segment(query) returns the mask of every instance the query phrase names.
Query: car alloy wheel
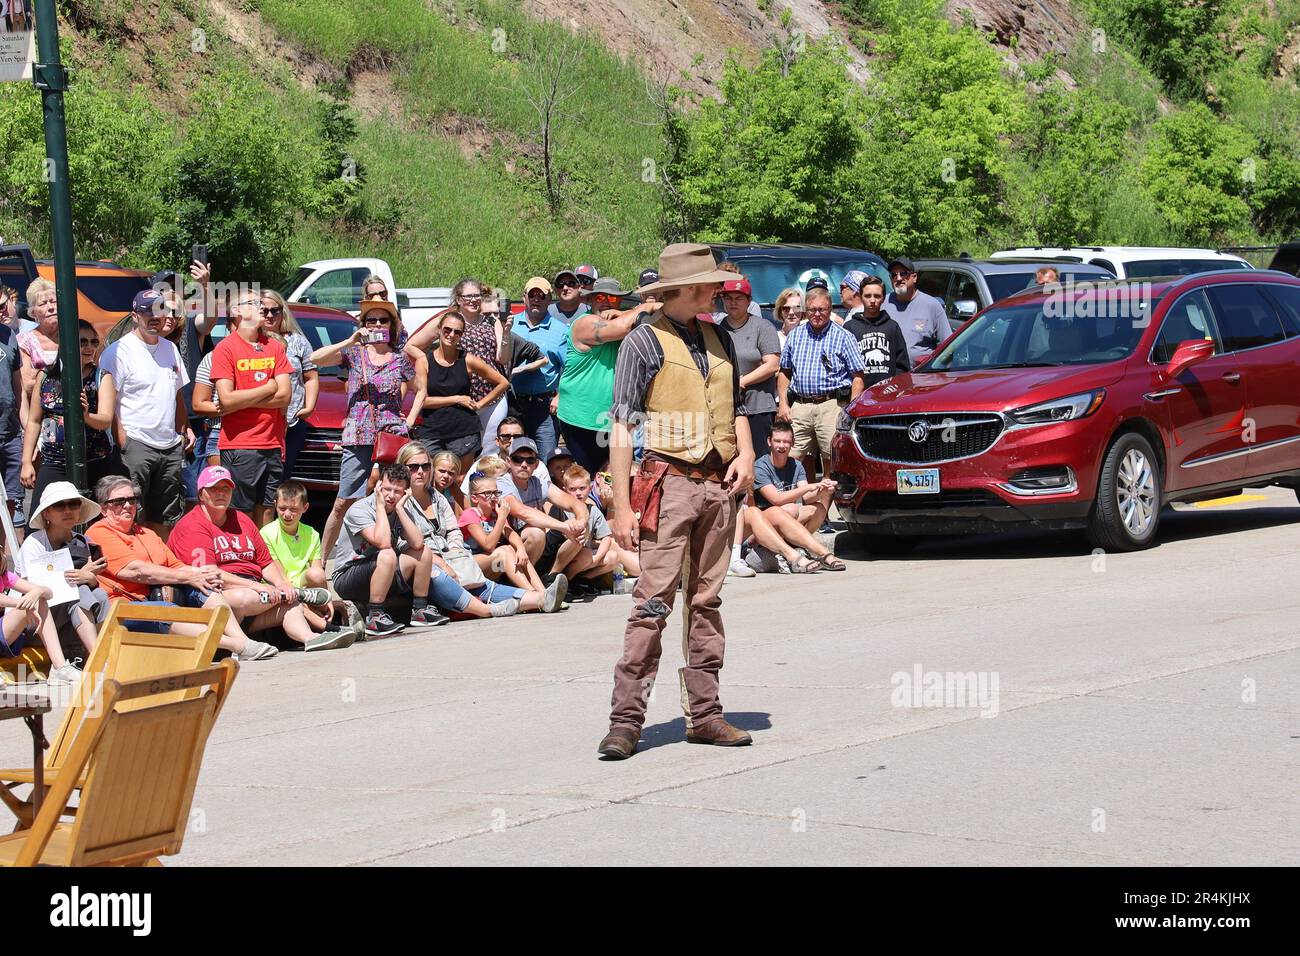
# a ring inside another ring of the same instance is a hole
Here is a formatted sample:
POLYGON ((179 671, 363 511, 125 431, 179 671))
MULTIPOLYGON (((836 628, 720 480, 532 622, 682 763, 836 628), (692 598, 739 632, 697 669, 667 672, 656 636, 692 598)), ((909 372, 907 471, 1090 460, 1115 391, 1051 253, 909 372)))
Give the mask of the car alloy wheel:
POLYGON ((1118 470, 1116 485, 1117 502, 1122 520, 1133 538, 1140 539, 1145 536, 1155 516, 1156 495, 1154 473, 1146 456, 1138 448, 1130 448, 1125 455, 1118 470))

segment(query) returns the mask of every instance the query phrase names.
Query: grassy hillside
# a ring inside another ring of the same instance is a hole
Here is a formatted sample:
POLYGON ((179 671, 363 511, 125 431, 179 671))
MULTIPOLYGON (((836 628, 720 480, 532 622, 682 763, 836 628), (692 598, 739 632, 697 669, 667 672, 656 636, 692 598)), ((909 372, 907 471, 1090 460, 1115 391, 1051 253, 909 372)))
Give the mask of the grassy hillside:
MULTIPOLYGON (((873 64, 865 88, 851 82, 831 47, 812 43, 801 57, 744 55, 711 81, 725 95, 721 106, 693 103, 666 129, 644 68, 658 59, 653 48, 616 56, 600 37, 533 19, 518 0, 376 0, 363 6, 308 0, 154 0, 147 18, 128 0, 60 0, 65 57, 74 69, 68 104, 78 254, 151 267, 178 263, 193 242, 208 242, 223 275, 272 281, 307 259, 362 254, 384 256, 403 285, 449 284, 469 273, 517 291, 528 276, 586 260, 628 283, 651 262, 666 235, 851 242, 887 252, 950 253, 1028 242, 1190 243, 1247 242, 1290 235, 1300 228, 1300 100, 1293 75, 1277 67, 1295 43, 1300 0, 1078 0, 1081 29, 1068 54, 1036 64, 1008 46, 947 20, 937 0, 838 0, 830 4, 842 33, 873 64), (554 194, 547 193, 537 113, 527 96, 558 51, 568 51, 563 103, 551 128, 554 194), (668 191, 659 175, 667 168, 680 177, 668 191)), ((0 235, 48 250, 39 95, 20 83, 0 86, 0 235)), ((774 38, 783 35, 780 1, 756 5, 774 38)))

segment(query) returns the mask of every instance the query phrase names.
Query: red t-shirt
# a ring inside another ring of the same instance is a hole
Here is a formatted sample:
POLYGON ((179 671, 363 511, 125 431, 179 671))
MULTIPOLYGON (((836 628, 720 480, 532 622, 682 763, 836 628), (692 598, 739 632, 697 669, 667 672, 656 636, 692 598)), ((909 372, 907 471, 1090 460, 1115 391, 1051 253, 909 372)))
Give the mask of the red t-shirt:
MULTIPOLYGON (((236 391, 254 389, 282 374, 292 375, 292 370, 283 345, 263 335, 257 343, 249 343, 233 332, 223 338, 213 351, 210 376, 215 390, 218 379, 231 380, 236 391)), ((218 449, 284 449, 286 427, 285 408, 250 407, 222 417, 218 449)))
POLYGON ((168 546, 179 559, 192 566, 215 565, 225 572, 258 580, 263 579, 263 571, 273 559, 253 520, 247 515, 230 508, 222 525, 218 526, 211 521, 203 507, 199 504, 177 522, 168 539, 168 546))

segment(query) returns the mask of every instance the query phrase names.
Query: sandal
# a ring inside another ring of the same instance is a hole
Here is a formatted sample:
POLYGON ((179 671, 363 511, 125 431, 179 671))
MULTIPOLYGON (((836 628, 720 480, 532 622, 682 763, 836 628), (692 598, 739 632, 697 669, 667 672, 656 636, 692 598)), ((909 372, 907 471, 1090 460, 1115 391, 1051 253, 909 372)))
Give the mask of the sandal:
POLYGON ((816 558, 814 560, 819 569, 830 571, 846 571, 847 567, 844 562, 839 559, 833 554, 828 552, 827 554, 816 558))
POLYGON ((800 574, 809 574, 817 572, 820 568, 819 562, 808 557, 802 553, 797 563, 791 564, 787 559, 784 563, 789 569, 789 573, 800 574))

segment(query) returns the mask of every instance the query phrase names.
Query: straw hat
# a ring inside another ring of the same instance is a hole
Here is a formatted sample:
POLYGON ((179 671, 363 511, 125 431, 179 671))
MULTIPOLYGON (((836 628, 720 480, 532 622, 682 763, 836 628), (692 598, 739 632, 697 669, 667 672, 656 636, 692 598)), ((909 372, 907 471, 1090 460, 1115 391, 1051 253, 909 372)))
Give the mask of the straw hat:
POLYGON ((636 290, 641 294, 696 285, 721 284, 736 277, 735 273, 719 270, 711 247, 703 244, 679 243, 666 246, 659 258, 659 281, 636 290))
POLYGON ((80 510, 76 524, 85 524, 102 514, 100 505, 81 495, 73 483, 67 481, 51 482, 44 488, 38 506, 29 518, 29 525, 39 530, 45 530, 44 511, 54 504, 65 501, 76 500, 80 502, 80 510))

